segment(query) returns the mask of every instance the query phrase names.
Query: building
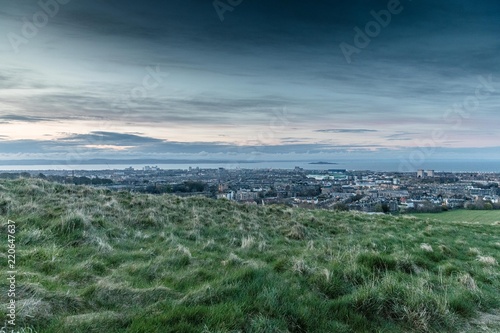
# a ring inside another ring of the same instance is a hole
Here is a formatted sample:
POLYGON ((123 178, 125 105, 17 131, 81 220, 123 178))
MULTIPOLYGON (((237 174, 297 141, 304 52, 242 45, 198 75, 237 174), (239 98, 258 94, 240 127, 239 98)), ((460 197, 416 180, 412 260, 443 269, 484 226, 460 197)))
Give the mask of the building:
POLYGON ((417 172, 417 178, 421 178, 421 179, 425 178, 424 170, 423 169, 419 169, 417 172))
POLYGON ((433 178, 435 175, 435 171, 433 170, 428 170, 427 172, 426 170, 427 177, 429 177, 433 178))
POLYGON ((481 197, 490 196, 495 194, 495 190, 493 189, 487 188, 487 189, 471 187, 470 189, 469 187, 469 194, 470 196, 481 197))
POLYGON ((228 191, 224 193, 221 193, 217 194, 217 199, 222 199, 233 200, 235 199, 235 195, 234 191, 228 191))
POLYGON ((218 185, 218 189, 219 193, 221 193, 226 192, 229 188, 230 187, 226 184, 221 183, 218 185))
POLYGON ((241 201, 254 200, 259 198, 259 193, 246 190, 239 190, 236 194, 236 200, 241 201))

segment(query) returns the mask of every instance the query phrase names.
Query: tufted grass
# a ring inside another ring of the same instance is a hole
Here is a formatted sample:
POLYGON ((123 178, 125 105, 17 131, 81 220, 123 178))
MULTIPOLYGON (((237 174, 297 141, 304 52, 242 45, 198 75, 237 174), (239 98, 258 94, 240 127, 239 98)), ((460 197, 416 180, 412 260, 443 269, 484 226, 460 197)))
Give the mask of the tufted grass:
MULTIPOLYGON (((30 327, 38 332, 393 332, 459 332, 496 330, 495 324, 480 322, 486 314, 496 312, 500 304, 500 225, 478 219, 471 223, 443 221, 407 216, 376 216, 357 213, 296 209, 279 206, 257 207, 207 199, 147 195, 49 183, 41 180, 22 179, 0 182, 1 235, 5 235, 7 218, 16 221, 17 269, 17 327, 30 327)), ((5 236, 0 245, 1 260, 6 261, 7 244, 5 236)), ((1 291, 0 302, 6 304, 6 292, 1 291)), ((5 308, 0 313, 0 322, 6 321, 5 308)))

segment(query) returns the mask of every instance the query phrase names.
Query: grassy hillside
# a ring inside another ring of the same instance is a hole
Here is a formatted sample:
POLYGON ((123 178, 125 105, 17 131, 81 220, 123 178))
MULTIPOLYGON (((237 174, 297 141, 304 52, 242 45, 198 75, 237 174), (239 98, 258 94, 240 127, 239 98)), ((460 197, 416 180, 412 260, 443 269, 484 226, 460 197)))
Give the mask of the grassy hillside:
MULTIPOLYGON (((171 196, 140 195, 49 183, 37 180, 0 181, 1 247, 2 262, 6 262, 7 246, 7 218, 17 222, 17 326, 34 328, 37 332, 256 332, 499 332, 497 310, 500 306, 500 270, 500 225, 496 223, 441 222, 407 216, 395 217, 271 207, 253 207, 202 198, 183 199, 171 196)), ((4 306, 0 315, 0 323, 5 321, 7 293, 2 289, 0 299, 4 306)))

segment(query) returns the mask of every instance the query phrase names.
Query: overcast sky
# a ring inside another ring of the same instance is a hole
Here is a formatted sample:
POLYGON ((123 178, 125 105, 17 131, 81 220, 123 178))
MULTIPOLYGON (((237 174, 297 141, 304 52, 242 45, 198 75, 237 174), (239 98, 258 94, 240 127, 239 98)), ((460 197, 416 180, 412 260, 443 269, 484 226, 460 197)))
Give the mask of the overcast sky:
POLYGON ((500 1, 440 0, 345 1, 305 1, 223 0, 214 3, 210 0, 129 1, 125 0, 61 0, 54 6, 56 0, 31 0, 0 0, 0 159, 60 159, 72 153, 73 158, 191 158, 289 160, 334 160, 342 158, 465 158, 500 159, 500 44, 499 33, 500 1))

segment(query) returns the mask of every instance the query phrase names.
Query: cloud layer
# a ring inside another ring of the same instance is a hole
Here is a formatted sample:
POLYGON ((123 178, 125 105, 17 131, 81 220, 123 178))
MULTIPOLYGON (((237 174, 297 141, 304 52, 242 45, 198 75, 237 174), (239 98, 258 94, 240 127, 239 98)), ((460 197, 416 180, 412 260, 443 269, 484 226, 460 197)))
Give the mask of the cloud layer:
POLYGON ((369 44, 352 55, 352 63, 348 63, 339 46, 344 43, 356 46, 356 27, 364 31, 368 23, 375 20, 373 13, 388 10, 388 1, 315 2, 291 1, 245 1, 225 14, 222 22, 211 1, 75 1, 59 6, 58 12, 32 36, 26 36, 25 22, 43 10, 36 2, 25 0, 10 2, 1 0, 0 16, 2 70, 0 76, 0 152, 5 157, 22 159, 37 156, 61 156, 75 149, 85 150, 85 156, 136 157, 173 154, 195 156, 210 154, 219 157, 264 155, 268 159, 282 158, 283 153, 295 158, 308 158, 313 154, 367 154, 376 151, 395 158, 416 147, 428 145, 448 151, 467 151, 470 157, 474 148, 483 148, 485 156, 495 151, 500 135, 492 125, 500 122, 500 76, 497 20, 500 13, 500 2, 490 1, 400 1, 401 12, 391 17, 390 23, 371 38, 369 44), (11 42, 14 34, 26 41, 14 47, 11 42), (435 132, 445 133, 436 140, 435 132))

